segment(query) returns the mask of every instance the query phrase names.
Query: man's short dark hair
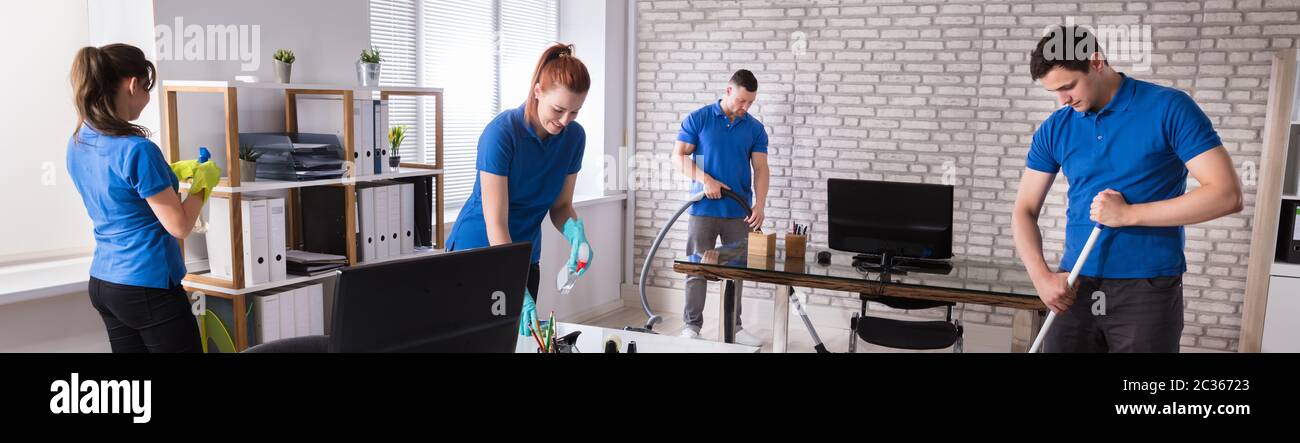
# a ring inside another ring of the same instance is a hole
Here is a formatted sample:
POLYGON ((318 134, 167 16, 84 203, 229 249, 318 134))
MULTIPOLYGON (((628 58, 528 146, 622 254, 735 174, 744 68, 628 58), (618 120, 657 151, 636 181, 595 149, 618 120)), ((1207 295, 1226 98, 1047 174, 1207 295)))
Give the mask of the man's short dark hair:
POLYGON ((756 78, 752 72, 748 70, 742 69, 735 72, 729 82, 734 85, 743 87, 750 92, 757 92, 758 88, 758 83, 756 78))
POLYGON ((1090 61, 1094 53, 1103 53, 1094 33, 1082 26, 1059 26, 1050 30, 1037 44, 1030 57, 1030 72, 1033 80, 1037 81, 1045 76, 1054 69, 1059 67, 1074 71, 1086 73, 1090 71, 1090 61))

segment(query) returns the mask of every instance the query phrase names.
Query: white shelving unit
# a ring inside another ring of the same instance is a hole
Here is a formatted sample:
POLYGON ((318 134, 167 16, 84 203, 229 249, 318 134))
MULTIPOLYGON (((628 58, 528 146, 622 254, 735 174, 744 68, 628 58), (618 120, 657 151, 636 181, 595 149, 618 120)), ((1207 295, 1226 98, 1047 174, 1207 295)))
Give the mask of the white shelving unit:
MULTIPOLYGON (((293 276, 285 280, 272 282, 251 286, 247 286, 241 289, 230 289, 219 286, 193 281, 186 282, 185 285, 188 289, 204 291, 210 295, 220 294, 224 298, 230 298, 230 296, 240 296, 268 290, 286 286, 326 279, 335 275, 331 272, 313 276, 293 276)), ((206 275, 202 273, 193 275, 206 275)))
POLYGON ((1283 277, 1300 278, 1300 264, 1295 264, 1283 262, 1274 262, 1272 266, 1270 274, 1273 276, 1283 277))
MULTIPOLYGON (((432 247, 415 253, 390 257, 383 262, 440 253, 444 239, 443 195, 445 184, 443 170, 443 113, 444 105, 443 90, 439 88, 395 87, 366 87, 353 85, 219 81, 164 81, 161 86, 165 152, 170 162, 179 159, 179 116, 178 95, 183 94, 216 94, 224 100, 224 153, 214 150, 213 155, 225 159, 228 166, 238 164, 240 126, 238 109, 240 90, 260 90, 283 91, 286 133, 298 132, 298 96, 340 96, 343 133, 340 137, 345 159, 355 158, 353 100, 388 100, 393 96, 429 97, 435 100, 434 164, 404 163, 397 170, 374 175, 310 181, 241 180, 239 167, 231 167, 213 192, 231 199, 229 227, 233 232, 230 246, 232 278, 216 278, 205 272, 188 274, 183 283, 188 290, 203 290, 206 294, 233 301, 234 312, 245 312, 249 294, 285 286, 322 280, 332 277, 336 273, 327 273, 314 276, 293 276, 285 280, 248 286, 244 285, 242 240, 238 234, 242 229, 239 201, 245 193, 284 190, 290 191, 286 200, 287 242, 286 249, 294 249, 299 242, 296 222, 302 211, 295 190, 320 186, 343 186, 345 228, 342 232, 356 232, 356 183, 414 177, 431 177, 433 181, 432 247)), ((249 325, 245 316, 235 315, 233 321, 236 349, 243 350, 249 345, 249 325)), ((358 264, 356 239, 354 235, 343 235, 348 265, 358 264)))
POLYGON ((443 249, 431 248, 427 248, 425 249, 418 249, 413 253, 387 257, 380 259, 368 260, 359 262, 358 265, 366 265, 377 264, 408 259, 412 258, 439 255, 447 252, 443 249))
POLYGON ((422 94, 443 92, 442 88, 404 87, 370 87, 351 85, 300 83, 250 82, 228 81, 184 81, 171 80, 162 82, 164 86, 177 89, 186 88, 197 88, 202 89, 227 88, 273 90, 286 90, 351 91, 355 94, 374 93, 422 94))
MULTIPOLYGON (((259 179, 253 182, 244 182, 238 187, 220 185, 213 188, 213 192, 226 193, 241 193, 291 189, 318 186, 341 185, 352 183, 360 183, 410 177, 429 176, 435 176, 443 173, 442 169, 399 168, 399 172, 390 172, 382 174, 357 177, 306 181, 283 181, 259 179)), ((182 190, 189 188, 188 183, 181 185, 182 190)))
MULTIPOLYGON (((246 287, 242 289, 233 290, 213 285, 196 282, 187 282, 186 286, 191 289, 209 291, 229 296, 238 295, 245 295, 297 284, 324 280, 335 276, 335 272, 326 272, 321 274, 312 276, 294 276, 286 280, 272 282, 246 287)), ((358 265, 364 265, 377 264, 413 258, 438 255, 447 252, 443 249, 427 248, 422 250, 418 249, 413 253, 359 262, 358 265)), ((194 275, 204 275, 204 273, 197 273, 194 275)))

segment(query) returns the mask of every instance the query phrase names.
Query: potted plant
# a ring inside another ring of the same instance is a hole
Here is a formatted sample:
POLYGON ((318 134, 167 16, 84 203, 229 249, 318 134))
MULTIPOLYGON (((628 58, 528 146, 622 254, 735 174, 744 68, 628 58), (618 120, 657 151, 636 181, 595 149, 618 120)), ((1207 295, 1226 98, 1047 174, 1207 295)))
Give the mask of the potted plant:
POLYGON ((400 147, 406 136, 406 126, 402 125, 391 128, 388 134, 388 139, 390 146, 390 167, 392 172, 398 172, 401 163, 400 154, 400 147))
POLYGON ((375 48, 362 50, 358 64, 358 75, 361 86, 378 86, 380 75, 380 64, 382 61, 381 53, 375 48))
POLYGON ((241 177, 241 181, 246 182, 252 182, 256 181, 256 161, 260 158, 263 153, 255 151, 252 144, 241 144, 239 153, 241 177))
POLYGON ((296 59, 293 52, 285 49, 279 49, 273 54, 276 79, 280 83, 291 83, 291 69, 292 65, 296 59))

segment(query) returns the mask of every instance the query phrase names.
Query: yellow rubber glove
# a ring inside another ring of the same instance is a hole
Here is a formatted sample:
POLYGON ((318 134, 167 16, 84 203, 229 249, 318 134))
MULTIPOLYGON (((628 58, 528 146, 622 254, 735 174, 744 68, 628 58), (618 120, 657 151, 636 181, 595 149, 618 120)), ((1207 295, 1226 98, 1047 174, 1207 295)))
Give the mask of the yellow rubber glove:
POLYGON ((221 171, 214 162, 210 161, 209 162, 198 164, 193 168, 192 176, 193 180, 189 192, 190 196, 197 195, 201 195, 205 203, 214 187, 218 186, 221 175, 221 171))
POLYGON ((173 172, 181 183, 188 182, 194 175, 194 170, 200 163, 196 160, 186 160, 172 163, 170 166, 173 172))

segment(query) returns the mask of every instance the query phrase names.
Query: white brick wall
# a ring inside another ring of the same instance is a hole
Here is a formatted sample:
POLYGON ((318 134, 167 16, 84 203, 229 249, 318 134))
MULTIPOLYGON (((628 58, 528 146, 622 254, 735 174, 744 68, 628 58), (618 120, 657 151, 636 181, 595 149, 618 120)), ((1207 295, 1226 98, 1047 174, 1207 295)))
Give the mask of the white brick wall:
MULTIPOLYGON (((1294 47, 1300 34, 1300 0, 1102 1, 1048 3, 1029 1, 713 0, 638 0, 637 154, 670 154, 681 118, 719 95, 734 69, 751 69, 761 80, 755 114, 770 128, 772 183, 767 215, 769 230, 794 220, 814 221, 813 233, 826 232, 825 180, 833 177, 940 183, 948 161, 955 165, 957 209, 954 241, 958 255, 1014 258, 1009 212, 1033 130, 1056 106, 1052 98, 1028 77, 1028 54, 1046 26, 1063 23, 1067 16, 1084 25, 1151 25, 1154 42, 1149 72, 1136 72, 1122 62, 1116 68, 1135 77, 1188 91, 1211 118, 1236 164, 1258 163, 1272 51, 1294 47)), ((1187 228, 1186 323, 1183 345, 1216 350, 1237 349, 1255 188, 1248 181, 1244 213, 1187 228)), ((635 252, 637 272, 650 241, 686 195, 683 191, 637 190, 635 252)), ((1058 177, 1042 219, 1048 263, 1058 263, 1063 240, 1066 181, 1058 177)), ((653 286, 683 288, 682 276, 671 271, 671 258, 685 248, 684 221, 665 243, 651 274, 653 286)), ((1009 325, 1011 311, 972 306, 967 311, 968 322, 1009 325)), ((809 300, 820 305, 856 306, 855 296, 818 291, 809 300)), ((770 297, 770 287, 747 288, 748 297, 770 297)), ((814 247, 824 247, 824 238, 815 238, 814 247)))

